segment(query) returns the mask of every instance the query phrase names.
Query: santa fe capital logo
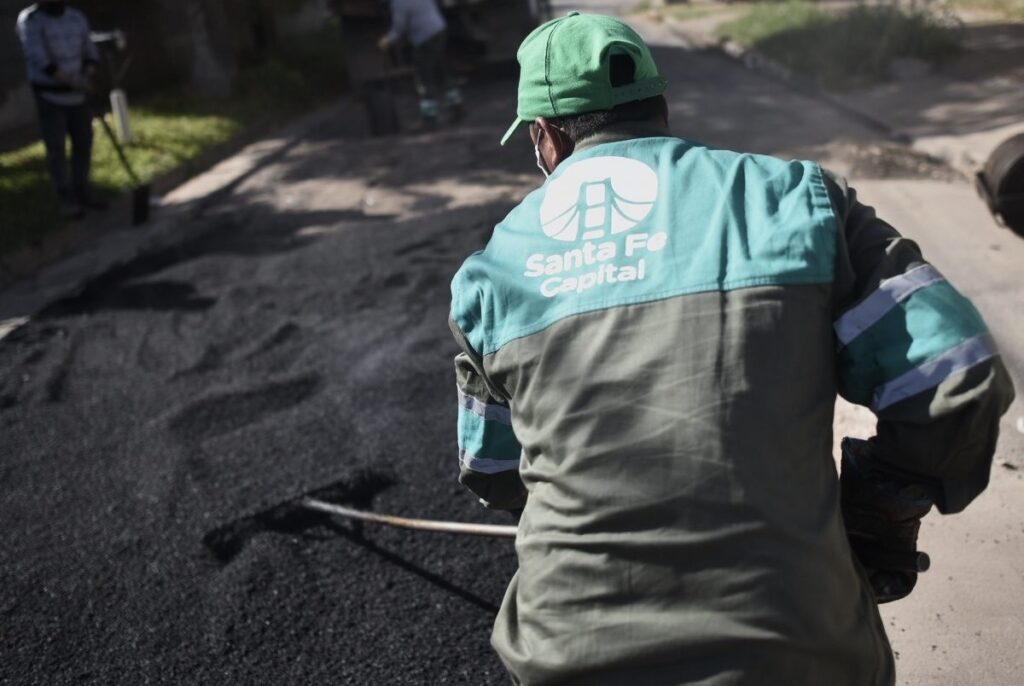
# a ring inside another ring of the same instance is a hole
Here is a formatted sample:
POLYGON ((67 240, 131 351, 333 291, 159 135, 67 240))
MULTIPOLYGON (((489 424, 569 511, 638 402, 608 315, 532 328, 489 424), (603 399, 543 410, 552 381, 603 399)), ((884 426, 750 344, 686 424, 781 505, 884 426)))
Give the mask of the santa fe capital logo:
POLYGON ((647 217, 654 205, 658 191, 658 178, 654 170, 642 162, 624 157, 602 156, 576 162, 550 183, 540 207, 540 217, 544 233, 551 238, 562 241, 597 240, 630 230, 647 217))
POLYGON ((620 289, 621 294, 643 288, 649 274, 660 270, 663 260, 659 257, 669 244, 669 234, 662 228, 651 226, 642 231, 630 231, 651 214, 658 192, 658 177, 650 166, 637 160, 613 155, 587 159, 574 163, 549 182, 539 212, 544 234, 551 239, 573 243, 554 252, 534 252, 528 256, 523 274, 528 279, 535 279, 540 294, 548 298, 566 298, 581 297, 589 293, 600 294, 608 289, 620 289))

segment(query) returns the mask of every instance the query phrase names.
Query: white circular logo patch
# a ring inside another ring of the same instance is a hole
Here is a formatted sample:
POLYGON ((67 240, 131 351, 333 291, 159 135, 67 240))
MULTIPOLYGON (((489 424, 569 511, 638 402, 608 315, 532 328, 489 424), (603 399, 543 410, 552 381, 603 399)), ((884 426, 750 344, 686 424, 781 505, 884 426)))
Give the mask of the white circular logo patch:
POLYGON ((573 164, 550 183, 540 207, 540 217, 544 233, 551 238, 562 241, 593 240, 630 230, 648 216, 658 195, 658 177, 654 170, 643 162, 624 157, 604 156, 587 159, 573 164))

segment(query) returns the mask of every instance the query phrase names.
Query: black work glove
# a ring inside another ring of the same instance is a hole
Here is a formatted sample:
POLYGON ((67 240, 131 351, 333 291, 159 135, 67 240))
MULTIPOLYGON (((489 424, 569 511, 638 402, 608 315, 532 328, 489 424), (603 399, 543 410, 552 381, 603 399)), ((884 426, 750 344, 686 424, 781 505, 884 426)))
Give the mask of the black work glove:
POLYGON ((931 508, 933 500, 927 487, 913 481, 874 457, 872 443, 845 437, 842 442, 841 495, 841 509, 850 546, 854 554, 865 570, 878 603, 885 603, 901 599, 910 594, 916 583, 918 573, 927 570, 930 561, 926 554, 917 550, 917 540, 921 519, 931 508))

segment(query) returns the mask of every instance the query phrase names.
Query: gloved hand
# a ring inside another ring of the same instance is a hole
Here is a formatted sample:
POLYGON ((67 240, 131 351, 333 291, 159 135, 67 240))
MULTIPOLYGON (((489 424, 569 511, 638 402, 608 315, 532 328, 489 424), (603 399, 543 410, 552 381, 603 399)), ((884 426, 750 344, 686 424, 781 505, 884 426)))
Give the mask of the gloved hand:
POLYGON ((92 80, 84 71, 80 74, 76 74, 62 70, 58 70, 54 75, 54 79, 63 84, 71 87, 73 90, 85 93, 90 93, 93 89, 92 80))
POLYGON ((928 555, 917 550, 917 539, 921 520, 930 509, 934 500, 926 486, 914 482, 874 457, 872 443, 845 437, 842 442, 841 489, 841 509, 851 549, 865 570, 879 604, 901 599, 910 594, 916 584, 918 572, 926 571, 929 565, 928 555))

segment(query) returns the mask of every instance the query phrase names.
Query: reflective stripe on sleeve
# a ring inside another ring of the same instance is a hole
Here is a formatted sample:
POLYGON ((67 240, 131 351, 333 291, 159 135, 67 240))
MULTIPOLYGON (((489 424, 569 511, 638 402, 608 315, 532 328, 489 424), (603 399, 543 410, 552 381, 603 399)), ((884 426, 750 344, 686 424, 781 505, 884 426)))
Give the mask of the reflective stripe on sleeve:
POLYGON ((484 471, 488 473, 504 469, 491 468, 498 463, 510 463, 517 466, 521 456, 522 450, 511 425, 498 421, 491 421, 466 408, 459 408, 457 431, 461 461, 475 471, 484 471))
POLYGON ((915 292, 930 285, 944 281, 944 277, 933 266, 925 264, 897 276, 882 281, 874 292, 859 304, 848 311, 833 324, 840 344, 845 346, 878 321, 905 299, 915 292))
POLYGON ((472 471, 489 474, 519 469, 520 459, 496 459, 480 458, 465 449, 460 449, 459 454, 460 463, 466 468, 472 471))
POLYGON ((895 403, 924 391, 935 387, 953 375, 966 370, 997 355, 996 348, 990 334, 983 334, 968 339, 876 389, 872 409, 877 412, 895 403))
POLYGON ((485 403, 472 396, 466 394, 459 388, 458 393, 459 406, 487 420, 491 420, 506 424, 511 425, 511 413, 510 408, 499 405, 485 403))

